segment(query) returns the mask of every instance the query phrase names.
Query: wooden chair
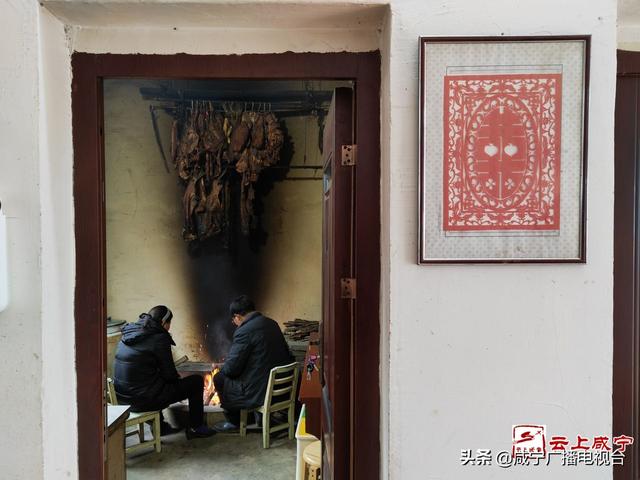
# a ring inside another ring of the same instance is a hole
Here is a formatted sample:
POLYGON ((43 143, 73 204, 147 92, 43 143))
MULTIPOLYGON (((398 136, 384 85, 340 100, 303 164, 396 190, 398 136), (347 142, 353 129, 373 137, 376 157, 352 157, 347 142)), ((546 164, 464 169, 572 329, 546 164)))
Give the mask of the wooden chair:
MULTIPOLYGON (((150 411, 146 412, 131 412, 129 417, 126 421, 125 428, 126 429, 125 438, 134 435, 138 435, 139 439, 139 443, 126 448, 126 453, 128 454, 150 446, 154 447, 156 452, 161 453, 160 426, 160 411, 150 411), (151 422, 152 439, 145 442, 144 426, 146 422, 151 422)), ((107 378, 107 384, 108 402, 112 405, 118 405, 117 398, 112 378, 107 378)))
POLYGON ((252 409, 242 409, 240 412, 240 434, 243 438, 246 434, 248 413, 253 412, 259 412, 262 414, 263 448, 267 449, 270 445, 270 434, 286 429, 288 429, 289 439, 294 439, 295 415, 296 393, 299 376, 299 364, 295 362, 284 366, 274 367, 270 372, 264 403, 262 406, 252 409), (271 426, 271 413, 287 410, 287 422, 275 426, 271 426), (273 405, 272 401, 275 398, 279 400, 273 405), (286 396, 286 400, 280 400, 282 396, 286 396))

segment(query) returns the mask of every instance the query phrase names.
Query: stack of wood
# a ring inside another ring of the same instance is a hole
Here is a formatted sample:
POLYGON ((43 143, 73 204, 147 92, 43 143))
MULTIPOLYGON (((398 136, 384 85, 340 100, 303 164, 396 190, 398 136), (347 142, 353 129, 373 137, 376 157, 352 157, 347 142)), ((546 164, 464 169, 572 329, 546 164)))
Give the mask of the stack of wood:
POLYGON ((296 319, 285 323, 285 327, 284 334, 288 339, 296 341, 307 341, 311 333, 319 331, 319 322, 317 321, 300 319, 296 319))

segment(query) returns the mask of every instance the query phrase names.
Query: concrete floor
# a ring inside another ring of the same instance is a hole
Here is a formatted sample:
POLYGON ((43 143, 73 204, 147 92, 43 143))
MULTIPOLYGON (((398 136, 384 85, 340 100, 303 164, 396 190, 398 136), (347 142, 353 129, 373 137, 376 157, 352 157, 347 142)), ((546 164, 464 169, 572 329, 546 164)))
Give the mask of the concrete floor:
POLYGON ((217 434, 210 438, 186 440, 184 432, 162 437, 162 453, 141 452, 129 457, 127 461, 127 480, 170 480, 193 479, 222 480, 293 480, 295 476, 296 448, 296 440, 289 440, 287 436, 272 439, 270 449, 262 449, 262 435, 258 432, 249 432, 245 439, 236 434, 217 434))

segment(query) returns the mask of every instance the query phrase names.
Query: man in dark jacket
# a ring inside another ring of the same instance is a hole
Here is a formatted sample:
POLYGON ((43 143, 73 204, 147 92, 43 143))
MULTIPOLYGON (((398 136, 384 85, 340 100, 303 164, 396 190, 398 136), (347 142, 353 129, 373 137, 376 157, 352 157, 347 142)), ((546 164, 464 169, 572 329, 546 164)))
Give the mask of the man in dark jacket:
POLYGON ((293 360, 286 341, 278 324, 273 320, 256 311, 254 303, 244 294, 230 304, 230 313, 236 328, 230 350, 220 371, 214 378, 215 387, 221 399, 221 403, 228 421, 213 427, 218 431, 232 431, 238 428, 240 409, 250 409, 263 404, 270 371, 274 367, 290 364, 293 360))
MULTIPOLYGON (((132 411, 139 412, 165 409, 171 404, 185 399, 189 399, 189 427, 186 431, 187 438, 212 436, 215 432, 204 424, 203 409, 203 378, 197 374, 181 379, 176 370, 170 347, 175 344, 169 332, 173 313, 165 306, 156 306, 147 313, 143 313, 136 322, 125 325, 122 330, 123 335, 117 347, 114 364, 114 384, 119 403, 131 405, 132 411)), ((173 429, 163 421, 161 425, 161 434, 172 433, 173 429)))

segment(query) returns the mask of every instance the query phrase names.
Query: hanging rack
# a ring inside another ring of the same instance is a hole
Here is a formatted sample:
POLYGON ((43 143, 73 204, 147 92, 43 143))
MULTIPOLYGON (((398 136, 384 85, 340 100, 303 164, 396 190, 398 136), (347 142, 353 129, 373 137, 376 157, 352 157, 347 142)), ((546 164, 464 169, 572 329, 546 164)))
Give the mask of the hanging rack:
POLYGON ((169 113, 179 109, 192 109, 199 105, 206 103, 215 111, 225 112, 225 105, 238 105, 245 111, 249 110, 261 112, 271 111, 281 116, 305 116, 309 115, 316 116, 321 115, 329 109, 332 93, 327 91, 308 91, 300 93, 277 93, 266 95, 249 95, 243 98, 239 98, 235 95, 213 94, 207 94, 202 92, 167 89, 163 88, 140 87, 140 93, 145 100, 161 102, 156 108, 161 108, 169 113))
MULTIPOLYGON (((269 103, 254 104, 254 109, 240 110, 240 114, 243 111, 268 112, 276 113, 279 118, 297 116, 323 116, 329 108, 308 107, 300 106, 296 108, 292 105, 285 108, 284 106, 274 107, 269 105, 269 103)), ((164 103, 150 106, 155 111, 161 110, 169 114, 186 109, 183 105, 189 102, 174 102, 177 104, 168 104, 164 103)), ((213 111, 216 112, 225 113, 224 108, 215 108, 214 106, 213 111)), ((186 106, 187 111, 192 110, 191 106, 186 106)))
MULTIPOLYGON (((153 128, 156 139, 163 161, 165 169, 169 172, 169 162, 163 148, 157 124, 157 112, 162 111, 174 117, 179 114, 195 110, 205 109, 209 111, 215 111, 236 116, 245 111, 264 112, 275 112, 279 117, 302 116, 314 116, 318 118, 318 124, 322 126, 323 120, 329 109, 332 92, 310 90, 307 85, 305 92, 292 94, 288 93, 278 93, 266 96, 255 95, 243 99, 222 95, 208 95, 201 92, 186 91, 179 89, 140 87, 140 93, 144 99, 159 102, 161 104, 149 106, 152 119, 153 128)), ((300 170, 310 170, 314 172, 311 176, 288 177, 283 180, 322 180, 322 176, 315 177, 315 171, 323 169, 322 165, 293 165, 270 167, 275 169, 300 170)), ((307 140, 305 131, 305 145, 307 140)), ((306 154, 304 161, 306 163, 306 154)))

